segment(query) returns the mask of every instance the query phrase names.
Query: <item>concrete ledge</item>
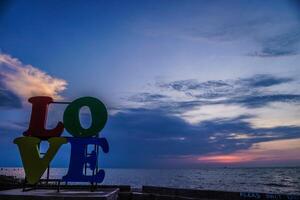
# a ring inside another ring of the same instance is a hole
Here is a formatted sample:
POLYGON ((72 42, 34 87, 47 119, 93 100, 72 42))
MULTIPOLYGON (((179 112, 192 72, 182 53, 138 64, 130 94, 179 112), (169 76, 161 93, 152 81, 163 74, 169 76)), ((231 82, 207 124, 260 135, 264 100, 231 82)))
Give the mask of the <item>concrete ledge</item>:
POLYGON ((187 189, 183 189, 163 187, 147 186, 143 186, 142 191, 143 194, 147 194, 165 196, 169 196, 171 200, 173 197, 177 197, 197 199, 208 199, 237 200, 245 200, 243 199, 256 200, 300 200, 300 195, 277 194, 258 193, 250 192, 235 192, 219 191, 207 190, 187 189))
MULTIPOLYGON (((154 194, 140 193, 133 192, 132 195, 132 200, 201 200, 198 198, 187 197, 181 196, 165 195, 154 194)), ((203 200, 207 200, 209 199, 203 198, 200 199, 203 200)), ((209 200, 211 200, 210 198, 209 200)))
POLYGON ((85 186, 72 186, 67 185, 61 189, 58 193, 55 187, 41 188, 24 192, 23 192, 21 188, 0 191, 0 200, 13 200, 17 199, 24 200, 70 200, 74 199, 79 200, 89 199, 114 200, 300 200, 300 195, 276 194, 245 192, 237 192, 217 191, 207 190, 185 189, 161 187, 149 186, 143 186, 142 190, 140 189, 135 189, 131 190, 130 186, 108 186, 110 185, 104 186, 102 185, 93 192, 91 192, 89 187, 85 186))
POLYGON ((83 200, 87 199, 110 200, 116 200, 118 199, 118 195, 119 189, 103 189, 92 192, 91 192, 87 190, 70 190, 62 189, 59 193, 55 190, 51 189, 38 189, 25 192, 22 191, 22 189, 10 189, 12 190, 8 190, 0 191, 0 199, 3 200, 13 200, 17 199, 24 200, 51 200, 83 200))

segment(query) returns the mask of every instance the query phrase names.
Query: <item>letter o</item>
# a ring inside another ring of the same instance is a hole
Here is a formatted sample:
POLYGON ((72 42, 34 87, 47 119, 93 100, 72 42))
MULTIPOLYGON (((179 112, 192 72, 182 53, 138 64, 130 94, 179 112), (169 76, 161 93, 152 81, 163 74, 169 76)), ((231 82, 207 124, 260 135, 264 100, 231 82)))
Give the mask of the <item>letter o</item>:
POLYGON ((73 136, 76 137, 90 137, 98 134, 104 127, 107 121, 107 116, 108 116, 106 107, 105 106, 101 101, 93 97, 83 97, 78 99, 77 99, 72 102, 67 107, 64 112, 63 119, 65 129, 73 136), (86 129, 81 126, 79 115, 80 109, 84 106, 90 107, 89 108, 91 113, 92 121, 91 125, 90 127, 86 129))

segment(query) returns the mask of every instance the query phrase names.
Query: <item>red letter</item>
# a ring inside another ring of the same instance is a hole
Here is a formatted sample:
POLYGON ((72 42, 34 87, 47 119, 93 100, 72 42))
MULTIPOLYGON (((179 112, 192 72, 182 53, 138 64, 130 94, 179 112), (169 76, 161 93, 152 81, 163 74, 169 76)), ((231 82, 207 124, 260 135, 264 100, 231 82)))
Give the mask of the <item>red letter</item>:
POLYGON ((47 116, 48 109, 48 105, 54 101, 51 97, 43 96, 37 96, 35 97, 31 97, 28 101, 33 104, 32 105, 32 109, 31 118, 28 130, 24 132, 24 136, 32 136, 37 137, 41 139, 47 139, 51 137, 58 137, 62 134, 64 127, 63 123, 59 121, 57 125, 54 129, 50 130, 46 130, 45 128, 47 116))

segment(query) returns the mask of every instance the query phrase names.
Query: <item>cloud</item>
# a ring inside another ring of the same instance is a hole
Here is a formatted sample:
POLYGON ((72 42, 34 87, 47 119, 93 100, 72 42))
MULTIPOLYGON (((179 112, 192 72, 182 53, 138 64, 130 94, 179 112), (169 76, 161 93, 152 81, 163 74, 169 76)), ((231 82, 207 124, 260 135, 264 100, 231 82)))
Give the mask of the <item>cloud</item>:
POLYGON ((284 83, 288 83, 294 80, 293 78, 289 77, 278 77, 268 74, 258 74, 248 78, 244 78, 237 81, 236 80, 236 84, 240 84, 246 87, 246 86, 253 87, 267 87, 284 83))
POLYGON ((218 119, 231 118, 242 115, 246 113, 246 109, 236 105, 216 104, 214 105, 209 105, 199 106, 187 111, 182 113, 177 116, 179 116, 191 124, 197 124, 202 121, 218 119))
POLYGON ((143 93, 138 93, 140 94, 136 94, 130 97, 129 98, 130 101, 137 102, 150 102, 159 101, 165 98, 167 98, 167 96, 160 94, 143 93))
POLYGON ((298 21, 291 23, 284 24, 284 22, 279 22, 274 19, 266 18, 258 18, 256 19, 249 19, 235 20, 235 24, 231 24, 231 22, 226 22, 222 25, 206 29, 196 27, 189 29, 184 33, 186 35, 181 38, 188 38, 196 40, 205 39, 215 42, 227 42, 240 41, 245 42, 245 40, 251 41, 251 43, 257 46, 255 50, 247 54, 248 56, 259 57, 275 57, 290 56, 299 54, 300 46, 300 33, 299 31, 300 27, 298 21), (266 28, 270 31, 265 31, 266 28))
POLYGON ((249 110, 249 113, 251 113, 256 116, 255 117, 247 119, 247 121, 251 123, 253 127, 259 127, 268 128, 282 126, 300 126, 300 106, 299 99, 297 103, 283 102, 273 102, 267 106, 258 108, 256 109, 249 110))
MULTIPOLYGON (((247 101, 252 102, 261 99, 272 101, 272 99, 276 100, 280 99, 284 99, 284 96, 270 95, 265 94, 259 91, 260 89, 291 82, 295 79, 288 77, 277 77, 272 75, 264 74, 258 74, 248 78, 242 78, 234 80, 212 80, 204 82, 199 82, 193 79, 191 80, 182 80, 165 83, 158 83, 157 86, 164 89, 168 89, 184 93, 188 96, 196 97, 198 99, 214 99, 228 97, 232 96, 237 97, 241 97, 242 94, 243 99, 235 99, 246 104, 247 101), (257 99, 253 99, 253 93, 256 93, 257 99)), ((289 99, 292 96, 288 96, 289 99)))
POLYGON ((2 83, 3 78, 0 74, 0 107, 11 108, 21 108, 22 106, 22 100, 15 94, 6 88, 3 82, 2 83))
POLYGON ((208 26, 204 28, 202 27, 193 27, 186 29, 184 35, 188 38, 196 40, 199 39, 206 39, 210 41, 217 42, 230 42, 239 39, 250 37, 254 37, 255 33, 261 31, 261 27, 268 25, 272 19, 267 19, 263 17, 253 17, 253 15, 249 15, 249 18, 231 19, 232 16, 229 17, 229 19, 219 19, 219 23, 213 24, 216 26, 208 26))
POLYGON ((127 98, 135 105, 135 108, 147 107, 147 108, 163 110, 173 116, 178 117, 193 125, 200 123, 207 120, 220 119, 228 119, 240 116, 248 116, 244 120, 256 128, 260 127, 293 126, 299 126, 300 122, 295 119, 299 118, 297 113, 300 103, 300 91, 295 90, 299 87, 299 82, 295 79, 291 77, 280 77, 268 74, 258 74, 250 77, 227 80, 212 80, 204 82, 200 82, 194 79, 190 80, 181 80, 169 82, 163 82, 155 83, 152 92, 144 92, 136 94, 132 97, 127 98))
POLYGON ((291 162, 289 158, 293 158, 292 162, 300 162, 300 158, 299 154, 300 148, 300 139, 286 139, 284 140, 278 140, 265 142, 261 142, 253 144, 249 149, 245 150, 239 150, 233 153, 227 154, 215 154, 200 156, 196 159, 201 163, 229 164, 236 164, 256 162, 257 163, 262 162, 265 164, 268 162, 273 163, 291 162))
POLYGON ((241 120, 247 122, 253 127, 258 128, 270 128, 284 126, 300 126, 300 117, 299 113, 300 109, 300 103, 278 102, 273 102, 263 107, 255 108, 249 108, 236 105, 219 104, 199 106, 182 112, 175 115, 183 119, 187 122, 191 124, 197 124, 202 122, 206 120, 213 120, 228 119, 244 115, 248 117, 241 120))
POLYGON ((197 90, 205 90, 205 91, 213 89, 215 90, 222 91, 226 91, 231 88, 232 88, 232 84, 229 82, 218 80, 204 82, 200 83, 196 80, 195 79, 192 79, 188 80, 183 80, 166 83, 159 84, 159 87, 172 89, 178 91, 186 92, 186 94, 190 94, 188 92, 194 91, 197 90))
MULTIPOLYGON (((110 117, 109 121, 102 134, 111 142, 111 156, 107 162, 114 166, 135 167, 158 167, 164 165, 170 167, 175 165, 167 163, 169 159, 177 160, 176 166, 182 165, 186 166, 199 165, 202 163, 197 159, 203 156, 207 156, 223 154, 230 155, 236 152, 251 150, 256 147, 260 147, 266 142, 271 142, 277 140, 297 139, 299 136, 300 126, 287 126, 263 128, 253 127, 247 120, 252 116, 246 116, 232 117, 225 119, 211 119, 202 121, 196 124, 191 124, 179 117, 171 115, 168 111, 161 109, 130 109, 121 111, 110 117)), ((251 155, 258 157, 260 152, 254 151, 251 155)), ((290 160, 297 158, 294 154, 286 154, 295 156, 288 159, 290 160)), ((287 146, 281 146, 281 149, 289 147, 287 146)), ((286 143, 281 144, 286 145, 286 143)))
MULTIPOLYGON (((266 38, 260 41, 261 45, 262 46, 260 51, 256 51, 252 53, 249 53, 249 56, 262 57, 274 57, 289 56, 299 54, 300 38, 300 34, 299 30, 295 31, 292 30, 292 31, 268 38, 266 38)), ((298 29, 300 28, 299 26, 298 29)))
POLYGON ((242 55, 265 58, 288 56, 299 54, 300 39, 299 32, 300 27, 299 18, 299 10, 295 9, 299 7, 299 3, 292 3, 288 1, 268 2, 270 1, 258 2, 254 1, 241 3, 233 1, 229 2, 212 1, 210 2, 192 4, 185 2, 180 2, 177 6, 182 8, 180 12, 174 9, 170 8, 164 14, 164 20, 155 16, 144 17, 140 23, 142 24, 140 30, 144 30, 144 33, 149 36, 156 37, 160 36, 169 38, 172 37, 178 39, 202 43, 207 47, 211 47, 216 48, 215 53, 223 49, 222 55, 229 53, 233 46, 238 48, 238 52, 242 55), (215 16, 210 13, 217 13, 215 16), (228 51, 224 48, 229 47, 228 51), (246 52, 240 52, 241 49, 246 52))
POLYGON ((65 80, 56 78, 51 76, 37 68, 30 65, 26 65, 17 59, 9 55, 5 54, 0 54, 0 85, 1 89, 0 100, 1 101, 0 105, 7 107, 7 106, 16 107, 20 107, 20 102, 28 99, 29 97, 41 95, 50 96, 56 99, 62 99, 61 92, 66 89, 67 82, 65 80), (17 97, 11 102, 10 100, 14 98, 17 97))
POLYGON ((282 49, 278 47, 276 48, 272 48, 265 46, 267 47, 262 47, 264 48, 260 51, 256 51, 252 53, 249 53, 248 56, 257 57, 277 57, 288 56, 297 55, 299 53, 298 50, 294 49, 282 49))
POLYGON ((255 108, 265 106, 270 103, 275 102, 299 102, 300 100, 300 95, 296 94, 297 95, 291 94, 275 94, 273 95, 248 95, 240 97, 236 97, 235 99, 231 99, 226 102, 228 103, 241 104, 247 107, 251 108, 255 108))

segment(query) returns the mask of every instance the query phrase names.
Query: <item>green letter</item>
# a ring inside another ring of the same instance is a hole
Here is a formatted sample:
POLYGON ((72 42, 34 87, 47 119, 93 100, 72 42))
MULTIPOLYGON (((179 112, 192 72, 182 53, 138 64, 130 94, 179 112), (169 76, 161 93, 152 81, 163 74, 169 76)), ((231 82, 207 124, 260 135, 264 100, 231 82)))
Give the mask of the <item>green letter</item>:
POLYGON ((72 135, 75 137, 90 137, 95 135, 99 133, 104 127, 106 123, 107 119, 107 111, 105 105, 99 100, 95 98, 91 97, 84 97, 77 99, 70 104, 65 110, 63 118, 64 125, 66 130, 72 135), (81 125, 79 115, 80 109, 84 106, 90 107, 89 108, 91 112, 92 120, 91 126, 87 129, 84 129, 81 125))

